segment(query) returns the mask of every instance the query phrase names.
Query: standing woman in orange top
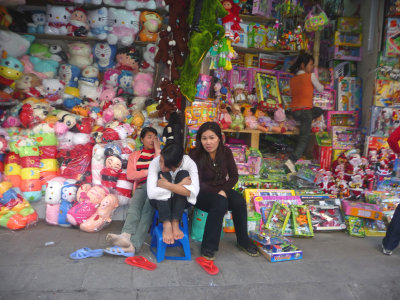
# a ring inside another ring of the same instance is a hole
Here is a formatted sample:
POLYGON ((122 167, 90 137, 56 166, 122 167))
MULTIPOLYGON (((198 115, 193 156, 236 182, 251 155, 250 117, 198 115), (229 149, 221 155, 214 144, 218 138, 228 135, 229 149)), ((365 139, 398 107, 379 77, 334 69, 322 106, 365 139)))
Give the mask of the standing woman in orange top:
POLYGON ((322 108, 313 107, 313 96, 314 88, 320 92, 324 91, 324 87, 319 81, 313 72, 314 68, 314 60, 313 56, 307 53, 301 53, 298 57, 295 63, 291 66, 290 71, 296 75, 290 80, 290 85, 292 96, 292 101, 290 107, 292 115, 297 122, 299 122, 299 131, 298 142, 294 151, 294 152, 289 155, 289 159, 285 163, 286 167, 292 172, 295 172, 295 168, 294 164, 303 154, 309 142, 312 123, 313 119, 318 118, 323 112, 322 108))

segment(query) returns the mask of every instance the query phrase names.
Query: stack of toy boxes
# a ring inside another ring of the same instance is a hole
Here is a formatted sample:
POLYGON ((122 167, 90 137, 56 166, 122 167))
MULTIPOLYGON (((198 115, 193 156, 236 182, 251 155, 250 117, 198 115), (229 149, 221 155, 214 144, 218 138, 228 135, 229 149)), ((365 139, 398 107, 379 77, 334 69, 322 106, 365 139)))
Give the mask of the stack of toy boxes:
POLYGON ((338 20, 337 30, 335 34, 334 59, 342 60, 359 61, 361 60, 362 33, 362 21, 360 18, 350 17, 339 17, 338 20))
POLYGON ((377 204, 365 203, 343 200, 342 203, 342 207, 343 211, 346 216, 346 220, 348 229, 348 233, 352 236, 365 237, 365 225, 367 228, 371 228, 377 224, 376 221, 381 221, 383 216, 381 208, 377 204))

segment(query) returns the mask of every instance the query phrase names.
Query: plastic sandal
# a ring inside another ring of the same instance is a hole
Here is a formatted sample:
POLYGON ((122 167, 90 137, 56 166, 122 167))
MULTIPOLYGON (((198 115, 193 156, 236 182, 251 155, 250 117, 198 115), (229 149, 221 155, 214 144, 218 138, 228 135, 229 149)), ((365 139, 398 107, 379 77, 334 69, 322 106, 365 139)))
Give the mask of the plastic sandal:
POLYGON ((157 267, 158 266, 154 263, 149 261, 149 260, 142 256, 135 256, 133 257, 129 257, 125 259, 125 263, 134 266, 148 270, 155 270, 157 267))
POLYGON ((103 249, 93 249, 85 247, 85 248, 78 249, 78 250, 70 254, 70 258, 76 260, 88 258, 93 257, 99 257, 103 255, 103 249))
POLYGON ((131 257, 135 255, 135 253, 133 252, 126 252, 119 246, 115 246, 104 249, 103 251, 108 254, 118 256, 131 257))
POLYGON ((198 257, 194 260, 210 275, 216 275, 219 273, 219 269, 218 268, 214 263, 213 261, 205 259, 204 257, 198 257))

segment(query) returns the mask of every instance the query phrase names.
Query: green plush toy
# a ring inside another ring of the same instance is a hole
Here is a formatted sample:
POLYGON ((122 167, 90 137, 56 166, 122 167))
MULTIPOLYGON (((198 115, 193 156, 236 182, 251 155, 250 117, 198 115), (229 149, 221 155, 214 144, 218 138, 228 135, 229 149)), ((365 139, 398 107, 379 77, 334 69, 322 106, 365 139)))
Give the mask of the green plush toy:
POLYGON ((214 42, 216 40, 223 38, 225 33, 223 26, 217 23, 217 18, 223 18, 227 13, 219 0, 191 0, 188 19, 188 23, 191 24, 193 17, 195 2, 198 1, 202 1, 201 17, 200 18, 199 27, 201 32, 192 31, 188 44, 189 50, 189 54, 182 67, 179 68, 181 72, 181 77, 174 83, 180 85, 181 92, 189 101, 193 101, 196 93, 196 82, 200 73, 201 65, 203 59, 214 42))

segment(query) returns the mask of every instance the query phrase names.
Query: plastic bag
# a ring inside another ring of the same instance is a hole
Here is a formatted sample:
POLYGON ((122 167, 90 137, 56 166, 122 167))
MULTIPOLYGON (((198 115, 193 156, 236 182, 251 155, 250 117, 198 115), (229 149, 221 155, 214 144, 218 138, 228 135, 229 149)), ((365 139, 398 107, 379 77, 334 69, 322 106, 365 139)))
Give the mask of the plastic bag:
POLYGON ((306 31, 310 32, 313 31, 321 31, 325 25, 327 25, 329 21, 327 16, 326 14, 319 5, 315 5, 309 12, 306 17, 305 22, 305 27, 306 31))

